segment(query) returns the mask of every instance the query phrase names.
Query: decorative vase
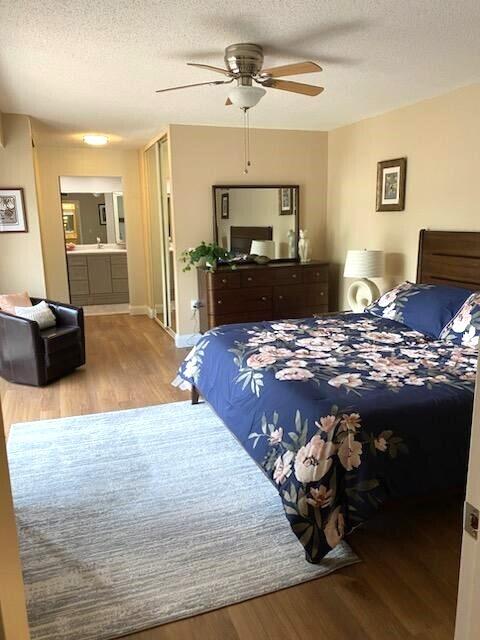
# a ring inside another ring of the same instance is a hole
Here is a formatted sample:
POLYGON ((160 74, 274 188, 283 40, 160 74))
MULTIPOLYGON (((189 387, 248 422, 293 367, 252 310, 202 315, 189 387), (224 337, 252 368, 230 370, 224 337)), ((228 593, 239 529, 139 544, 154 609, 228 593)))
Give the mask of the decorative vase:
POLYGON ((307 238, 308 234, 307 230, 300 230, 299 235, 298 249, 299 253, 300 263, 306 263, 310 261, 310 241, 308 237, 307 238))

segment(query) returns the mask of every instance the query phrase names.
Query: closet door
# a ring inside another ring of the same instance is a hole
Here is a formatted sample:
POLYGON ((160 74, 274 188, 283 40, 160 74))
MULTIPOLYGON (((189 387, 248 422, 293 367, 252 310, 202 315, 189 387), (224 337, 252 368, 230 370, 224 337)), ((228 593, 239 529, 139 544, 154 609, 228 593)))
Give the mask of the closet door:
POLYGON ((176 332, 176 313, 175 282, 174 275, 175 271, 174 258, 175 254, 174 249, 173 231, 171 210, 170 193, 170 183, 171 185, 168 156, 168 139, 164 138, 159 142, 160 164, 162 211, 163 253, 163 266, 165 277, 165 281, 164 285, 165 289, 167 309, 166 325, 174 332, 176 332))
POLYGON ((152 286, 152 310, 154 318, 166 326, 167 320, 167 309, 164 283, 165 279, 163 253, 163 240, 160 169, 158 144, 153 144, 145 153, 147 197, 150 225, 150 239, 152 286))

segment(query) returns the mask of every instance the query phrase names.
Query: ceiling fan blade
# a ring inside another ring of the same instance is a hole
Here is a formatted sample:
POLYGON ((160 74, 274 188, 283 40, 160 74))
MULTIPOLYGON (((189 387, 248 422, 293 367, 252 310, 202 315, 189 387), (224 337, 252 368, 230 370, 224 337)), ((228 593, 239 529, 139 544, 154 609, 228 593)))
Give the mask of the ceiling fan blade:
POLYGON ((229 70, 213 66, 208 65, 206 64, 194 63, 188 62, 187 65, 209 70, 215 72, 231 77, 236 75, 229 71, 229 70))
POLYGON ((311 96, 316 96, 323 92, 324 88, 312 85, 294 82, 290 81, 273 79, 270 79, 265 82, 260 83, 265 87, 277 89, 306 95, 311 96))
POLYGON ((262 68, 261 75, 267 75, 274 78, 292 75, 297 75, 307 73, 319 72, 322 71, 322 67, 316 63, 309 61, 305 61, 271 68, 263 69, 262 68))
POLYGON ((227 99, 225 103, 225 106, 229 106, 233 104, 231 100, 229 100, 231 99, 227 97, 227 99))
POLYGON ((160 90, 156 90, 156 93, 166 92, 171 91, 182 89, 208 85, 218 85, 227 84, 231 82, 227 80, 225 81, 214 81, 198 83, 166 88, 160 90))

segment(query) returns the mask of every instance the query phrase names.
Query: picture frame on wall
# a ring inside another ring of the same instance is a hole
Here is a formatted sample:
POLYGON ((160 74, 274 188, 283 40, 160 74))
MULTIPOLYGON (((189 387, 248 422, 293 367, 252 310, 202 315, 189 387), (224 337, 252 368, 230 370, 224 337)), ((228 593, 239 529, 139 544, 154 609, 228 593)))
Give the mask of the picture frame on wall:
POLYGON ((293 199, 292 195, 293 193, 292 188, 288 187, 281 187, 279 190, 279 199, 280 215, 293 215, 293 199))
POLYGON ((98 204, 99 221, 100 225, 106 226, 107 222, 106 211, 105 204, 98 204))
POLYGON ((228 193, 224 193, 221 197, 221 219, 229 219, 229 195, 228 193))
POLYGON ((377 167, 376 204, 376 211, 380 212, 387 211, 403 211, 405 208, 405 198, 407 157, 378 162, 377 167))
POLYGON ((24 233, 28 231, 27 216, 26 212, 23 188, 0 188, 0 233, 24 233))

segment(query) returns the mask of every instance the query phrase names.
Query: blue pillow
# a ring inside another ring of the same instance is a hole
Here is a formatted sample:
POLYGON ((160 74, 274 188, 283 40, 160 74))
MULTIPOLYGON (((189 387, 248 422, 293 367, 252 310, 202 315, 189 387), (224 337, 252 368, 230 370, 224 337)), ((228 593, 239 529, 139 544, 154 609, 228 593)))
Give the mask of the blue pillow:
POLYGON ((457 345, 468 346, 478 348, 480 335, 480 293, 476 292, 470 296, 455 316, 445 327, 441 333, 440 338, 457 345))
POLYGON ((378 316, 391 319, 406 325, 410 328, 433 338, 439 338, 442 331, 457 313, 473 291, 462 288, 429 284, 416 284, 405 282, 387 292, 366 309, 368 313, 378 316))

